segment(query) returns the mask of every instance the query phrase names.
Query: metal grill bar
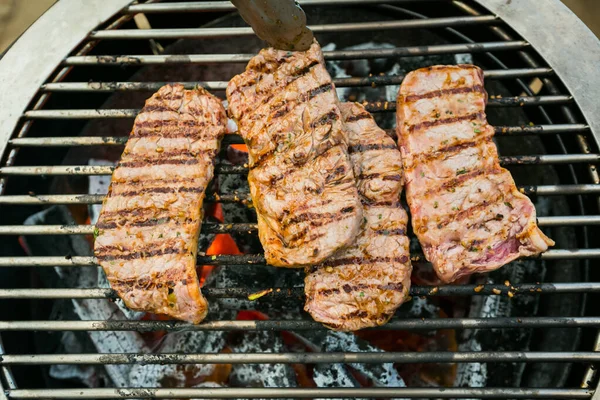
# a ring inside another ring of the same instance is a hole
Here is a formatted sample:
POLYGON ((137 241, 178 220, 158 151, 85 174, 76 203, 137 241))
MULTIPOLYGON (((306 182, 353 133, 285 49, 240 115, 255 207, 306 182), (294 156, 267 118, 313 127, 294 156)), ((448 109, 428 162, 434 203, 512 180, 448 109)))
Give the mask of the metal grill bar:
POLYGON ((36 205, 45 204, 49 205, 52 204, 101 204, 105 195, 99 194, 100 195, 77 194, 72 195, 14 195, 0 196, 0 204, 36 205))
MULTIPOLYGON (((225 1, 206 1, 202 2, 167 3, 139 4, 132 5, 126 8, 125 12, 132 14, 139 13, 166 13, 189 12, 212 12, 235 11, 236 9, 231 2, 225 1)), ((415 1, 413 0, 323 0, 299 0, 302 7, 322 5, 321 6, 358 5, 363 6, 363 5, 387 3, 407 3, 415 1)), ((433 2, 435 1, 442 2, 449 0, 425 0, 433 2)))
MULTIPOLYGON (((94 233, 94 225, 0 225, 0 235, 90 235, 94 233)), ((592 215, 590 216, 566 216, 538 217, 538 224, 541 226, 548 226, 552 227, 561 226, 573 226, 600 225, 600 215, 592 215)), ((256 223, 240 223, 224 224, 204 223, 202 226, 202 233, 215 233, 256 232, 258 228, 256 223)))
MULTIPOLYGON (((30 119, 94 119, 117 118, 134 118, 139 113, 140 109, 63 109, 59 110, 32 110, 24 112, 24 117, 30 119)), ((562 95, 554 96, 521 96, 498 98, 489 98, 488 107, 502 107, 533 106, 563 104, 567 104, 573 101, 572 96, 562 95)), ((367 110, 374 113, 381 112, 395 112, 396 108, 396 102, 367 102, 363 104, 367 110)))
MULTIPOLYGON (((400 47, 391 49, 347 50, 324 52, 325 60, 342 60, 416 56, 464 53, 476 53, 498 51, 506 51, 524 49, 530 45, 525 41, 503 41, 499 42, 474 43, 424 46, 400 47)), ((68 56, 62 64, 69 66, 82 65, 96 65, 111 66, 163 64, 185 64, 246 63, 256 54, 194 54, 190 55, 135 55, 113 56, 68 56)))
MULTIPOLYGON (((0 235, 90 235, 94 233, 94 225, 0 225, 0 235)), ((252 232, 257 231, 257 224, 251 223, 219 224, 208 224, 204 223, 201 228, 203 233, 223 233, 246 232, 252 232)))
MULTIPOLYGON (((517 284, 506 286, 500 284, 478 285, 432 286, 413 286, 410 291, 411 296, 461 296, 484 295, 507 295, 509 291, 515 294, 524 294, 591 293, 600 292, 600 283, 588 282, 580 282, 576 283, 565 283, 517 284)), ((0 299, 118 299, 116 292, 108 288, 94 288, 36 289, 0 289, 0 299)), ((203 292, 206 296, 214 298, 246 298, 255 292, 246 288, 204 288, 203 292)), ((278 298, 304 297, 304 288, 274 288, 271 293, 262 297, 278 298)))
POLYGON ((231 353, 177 354, 120 354, 116 353, 108 354, 99 353, 95 354, 43 354, 3 355, 0 361, 0 365, 47 365, 58 364, 81 365, 130 364, 215 364, 219 363, 234 364, 265 364, 276 363, 287 364, 300 363, 304 364, 327 363, 454 363, 481 362, 520 362, 524 363, 541 362, 555 362, 559 363, 572 362, 600 362, 600 353, 592 352, 520 352, 482 351, 480 352, 370 352, 354 353, 350 352, 340 353, 231 353))
MULTIPOLYGON (((47 92, 103 92, 126 91, 156 91, 166 84, 171 82, 59 82, 44 84, 41 89, 47 92)), ((390 76, 380 76, 341 78, 332 79, 336 87, 350 87, 398 85, 403 81, 404 76, 400 75, 394 75, 390 76)), ((553 72, 551 68, 539 68, 531 69, 523 68, 525 69, 501 70, 492 70, 484 71, 485 79, 509 79, 552 75, 553 72)), ((207 82, 177 82, 183 85, 187 89, 192 89, 197 86, 201 86, 209 90, 225 90, 228 83, 227 81, 209 81, 207 82)))
POLYGON ((542 125, 520 126, 499 126, 495 127, 496 135, 526 135, 547 134, 570 133, 577 133, 589 131, 589 126, 582 124, 555 124, 553 125, 542 125))
MULTIPOLYGON (((110 320, 86 321, 77 320, 73 321, 0 321, 0 331, 137 331, 141 332, 160 331, 167 331, 174 332, 183 330, 202 331, 240 331, 321 330, 327 329, 321 323, 305 320, 277 320, 255 321, 224 320, 218 321, 204 321, 200 324, 194 325, 180 321, 134 321, 126 320, 120 321, 110 320)), ((450 318, 428 319, 393 319, 384 326, 370 329, 385 330, 426 330, 449 329, 499 329, 550 328, 556 327, 567 328, 594 328, 600 326, 600 317, 528 317, 516 318, 450 318)))
MULTIPOLYGON (((494 98, 491 95, 487 105, 489 107, 505 107, 555 105, 572 103, 573 99, 572 96, 562 95, 552 95, 550 96, 516 96, 510 97, 494 98)), ((396 112, 396 101, 385 102, 367 102, 363 104, 368 111, 372 113, 385 112, 396 112)))
MULTIPOLYGON (((99 137, 91 136, 89 137, 38 137, 16 138, 9 141, 10 145, 17 147, 58 147, 91 146, 103 145, 112 146, 122 146, 128 141, 128 136, 99 137)), ((533 135, 551 134, 574 133, 586 132, 590 128, 584 124, 557 124, 555 125, 512 126, 495 126, 495 135, 500 136, 533 135)), ((225 135, 225 137, 222 142, 224 145, 231 144, 244 144, 242 138, 236 134, 225 135)))
POLYGON ((0 257, 0 267, 34 266, 35 267, 56 267, 75 266, 79 267, 88 266, 98 266, 97 262, 94 257, 86 256, 68 256, 64 257, 54 256, 49 256, 43 257, 0 257))
POLYGON ((334 398, 484 398, 504 399, 509 398, 521 399, 536 398, 559 399, 590 399, 595 391, 591 389, 566 388, 562 389, 532 388, 421 388, 390 387, 386 388, 264 388, 178 388, 170 389, 158 388, 152 389, 132 388, 68 389, 17 389, 5 390, 10 399, 111 399, 134 398, 168 398, 172 399, 187 398, 334 398))
MULTIPOLYGON (((91 166, 81 165, 79 166, 28 166, 6 167, 0 168, 0 175, 10 176, 19 175, 111 175, 116 167, 112 166, 91 166)), ((559 164, 582 163, 594 163, 600 161, 600 154, 561 154, 557 155, 510 156, 500 156, 500 165, 540 165, 559 164)), ((248 168, 240 165, 236 166, 226 165, 216 165, 215 172, 221 174, 247 174, 248 168)))
MULTIPOLYGON (((93 195, 85 194, 59 195, 33 195, 18 195, 0 196, 0 204, 28 205, 53 204, 101 204, 106 194, 97 194, 93 195)), ((596 194, 600 193, 600 185, 592 184, 575 184, 573 185, 536 185, 520 186, 519 189, 522 193, 529 195, 547 196, 562 195, 575 195, 596 194)), ((207 202, 234 203, 250 204, 252 201, 248 192, 236 194, 209 195, 206 199, 207 202)))
MULTIPOLYGON (((87 266, 96 266, 97 263, 94 257, 78 256, 71 257, 50 256, 46 257, 0 257, 0 267, 14 267, 25 266, 52 267, 56 266, 61 267, 76 266, 80 267, 87 266)), ((245 255, 231 255, 197 256, 197 263, 200 265, 241 265, 245 264, 260 265, 267 265, 262 255, 255 254, 245 255)), ((565 259, 600 258, 600 249, 551 249, 541 255, 540 259, 553 259, 551 260, 565 259)), ((423 259, 422 254, 415 254, 413 258, 423 259)))
MULTIPOLYGON (((308 27, 315 33, 342 32, 354 32, 399 29, 404 29, 450 27, 489 24, 499 22, 498 17, 491 15, 484 16, 465 16, 423 19, 367 22, 314 25, 308 27)), ((186 28, 164 29, 133 29, 103 30, 92 32, 88 37, 93 40, 122 39, 182 39, 191 38, 195 39, 236 37, 256 35, 251 27, 233 27, 231 28, 186 28)))
POLYGON ((16 138, 9 141, 12 146, 19 147, 64 147, 87 146, 96 146, 100 145, 105 146, 121 146, 125 145, 128 139, 128 136, 104 137, 92 137, 40 137, 16 138))

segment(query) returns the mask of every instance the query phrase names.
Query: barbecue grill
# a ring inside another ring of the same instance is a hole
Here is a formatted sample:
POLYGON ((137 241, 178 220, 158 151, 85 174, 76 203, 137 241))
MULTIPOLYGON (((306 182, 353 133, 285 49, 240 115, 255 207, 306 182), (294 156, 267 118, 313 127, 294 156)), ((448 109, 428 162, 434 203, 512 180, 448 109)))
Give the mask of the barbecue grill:
MULTIPOLYGON (((70 240, 91 239, 95 228, 76 213, 102 201, 104 195, 76 190, 88 187, 89 178, 111 175, 111 163, 87 164, 82 160, 102 156, 110 161, 120 154, 131 124, 144 99, 166 82, 182 82, 187 88, 202 85, 222 97, 229 78, 242 69, 261 44, 227 1, 168 2, 117 0, 61 0, 36 22, 0 60, 0 235, 4 235, 0 256, 0 398, 596 398, 596 366, 600 359, 600 317, 587 309, 600 291, 594 260, 600 257, 595 229, 600 222, 600 177, 597 172, 600 138, 600 42, 558 1, 537 2, 524 0, 393 0, 301 0, 343 97, 362 101, 392 136, 395 103, 381 94, 395 91, 406 71, 441 60, 471 60, 484 69, 490 97, 488 112, 498 140, 502 164, 511 169, 521 190, 547 209, 539 215, 539 223, 558 244, 536 260, 527 260, 529 272, 504 283, 503 275, 445 286, 417 284, 410 290, 414 300, 438 297, 466 305, 467 312, 446 317, 395 317, 383 328, 388 336, 394 331, 427 332, 444 330, 478 337, 479 348, 465 345, 454 351, 333 351, 319 348, 307 353, 284 350, 173 354, 148 352, 103 354, 91 349, 73 353, 28 345, 51 333, 156 332, 298 332, 325 332, 325 328, 301 314, 277 313, 270 320, 244 320, 211 311, 207 321, 194 327, 180 322, 130 318, 85 320, 74 314, 58 317, 47 309, 62 300, 117 299, 111 288, 71 285, 67 275, 99 268, 91 255, 34 251, 35 244, 57 237, 70 240), (64 365, 135 365, 274 364, 349 365, 457 363, 467 378, 477 375, 481 365, 488 365, 487 382, 466 379, 452 387, 384 387, 371 385, 303 387, 298 381, 291 387, 172 387, 164 383, 151 387, 75 387, 72 382, 40 380, 38 367, 64 365), (62 204, 73 213, 71 223, 49 224, 24 223, 33 214, 62 204), (523 297, 532 308, 474 313, 474 309, 497 297, 509 304, 523 297), (493 379, 493 365, 519 366, 519 382, 493 379), (510 332, 516 343, 485 341, 499 331, 510 332), (334 74, 341 67, 347 74, 334 74), (53 271, 63 271, 58 280, 53 271)), ((258 284, 243 286, 207 286, 203 290, 211 302, 243 300, 258 290, 271 289, 249 308, 276 309, 278 305, 302 301, 303 289, 298 285, 267 286, 258 284)), ((198 264, 260 273, 268 268, 261 253, 234 255, 199 255, 198 264)), ((255 221, 222 222, 206 218, 201 234, 234 233, 255 242, 255 221)), ((228 145, 243 143, 238 135, 226 135, 215 179, 245 176, 246 165, 227 161, 228 145)), ((207 194, 209 203, 249 213, 249 193, 223 190, 207 194)), ((416 245, 413 262, 423 262, 416 245)))

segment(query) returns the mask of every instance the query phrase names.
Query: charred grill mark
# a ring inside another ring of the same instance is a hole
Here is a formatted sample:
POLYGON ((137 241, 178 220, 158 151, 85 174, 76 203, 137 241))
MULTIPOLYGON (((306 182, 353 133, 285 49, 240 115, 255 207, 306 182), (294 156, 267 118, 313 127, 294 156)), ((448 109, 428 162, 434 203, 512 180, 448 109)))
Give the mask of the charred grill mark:
POLYGON ((362 174, 358 176, 358 179, 365 180, 369 180, 374 179, 380 177, 384 181, 402 181, 402 175, 398 174, 384 175, 382 177, 382 173, 372 173, 370 174, 362 174))
POLYGON ((184 94, 184 90, 179 90, 173 86, 171 91, 165 91, 164 94, 160 91, 155 94, 148 103, 147 105, 154 105, 154 103, 160 103, 164 101, 177 101, 183 99, 184 94))
MULTIPOLYGON (((353 207, 347 207, 341 210, 338 214, 332 213, 321 214, 315 213, 306 213, 299 215, 301 220, 290 222, 289 221, 281 226, 288 226, 294 223, 304 223, 307 225, 291 236, 288 241, 291 242, 297 240, 305 235, 313 228, 317 228, 331 223, 338 222, 345 219, 343 214, 351 214, 355 208, 353 207), (336 219, 330 215, 336 216, 339 215, 340 219, 336 219), (306 215, 312 216, 310 218, 306 215)), ((310 238, 307 240, 311 241, 324 236, 325 232, 321 232, 310 238)), ((348 217, 352 217, 352 215, 348 215, 348 217)))
POLYGON ((382 178, 382 180, 387 181, 402 181, 402 175, 398 174, 394 174, 396 175, 387 175, 382 178))
POLYGON ((434 161, 444 157, 455 155, 464 150, 475 147, 481 144, 486 144, 491 142, 491 137, 487 136, 477 137, 473 140, 466 141, 443 147, 437 150, 424 153, 418 155, 413 163, 417 165, 420 163, 426 163, 434 161))
POLYGON ((340 293, 340 290, 336 288, 332 288, 330 289, 324 289, 319 291, 319 295, 320 294, 324 296, 331 296, 329 295, 340 293))
POLYGON ((369 180, 377 178, 381 176, 381 173, 372 173, 370 174, 362 174, 357 177, 357 179, 364 180, 369 180))
POLYGON ((343 164, 342 166, 339 166, 332 171, 331 172, 331 173, 327 175, 325 179, 325 183, 329 183, 341 177, 345 176, 347 172, 346 168, 343 164))
MULTIPOLYGON (((329 112, 311 123, 311 126, 313 129, 317 127, 340 119, 339 113, 335 110, 330 110, 329 112)), ((277 151, 277 147, 274 148, 261 155, 253 164, 250 168, 253 169, 261 166, 267 160, 277 151)), ((294 109, 294 107, 287 107, 290 105, 284 105, 273 114, 272 119, 276 118, 281 117, 294 109)), ((281 134, 276 134, 273 140, 275 143, 279 143, 285 136, 281 134)), ((283 178, 279 178, 272 182, 274 183, 283 178)))
POLYGON ((404 287, 403 283, 399 282, 394 282, 396 283, 391 282, 393 283, 388 283, 384 285, 380 285, 380 289, 386 290, 399 291, 399 292, 403 291, 404 287))
POLYGON ((318 213, 308 212, 297 214, 286 222, 283 226, 288 226, 294 224, 310 221, 310 222, 314 222, 326 219, 333 219, 341 215, 351 213, 355 210, 355 206, 349 206, 342 209, 336 212, 330 213, 318 213))
POLYGON ((186 184, 196 184, 204 179, 202 178, 180 178, 170 179, 171 180, 154 179, 131 181, 125 179, 121 180, 114 180, 110 183, 113 187, 128 186, 143 186, 148 187, 161 186, 165 186, 173 184, 181 185, 186 184))
MULTIPOLYGON (((341 289, 347 294, 350 294, 359 291, 363 291, 371 289, 380 290, 385 290, 401 292, 403 291, 404 287, 403 283, 399 282, 394 283, 380 284, 354 284, 356 285, 344 284, 341 289)), ((329 296, 333 294, 341 293, 341 290, 338 288, 330 288, 328 289, 323 289, 317 292, 323 296, 329 296)), ((355 313, 351 313, 346 315, 349 316, 355 313)), ((345 317, 339 316, 343 319, 345 317)))
MULTIPOLYGON (((488 207, 499 202, 504 199, 504 195, 500 194, 490 201, 486 199, 480 203, 466 209, 456 212, 452 211, 442 216, 442 220, 438 222, 435 226, 437 229, 441 229, 448 224, 453 221, 460 221, 466 218, 471 215, 475 212, 486 209, 488 207)), ((471 224, 467 226, 468 229, 477 224, 471 224)))
POLYGON ((113 197, 128 197, 137 196, 142 194, 155 193, 176 193, 180 192, 187 193, 200 193, 204 192, 204 187, 146 187, 139 190, 135 190, 123 192, 112 196, 113 197))
POLYGON ((332 109, 326 114, 322 116, 318 119, 312 122, 311 125, 313 129, 319 126, 325 125, 325 124, 336 121, 340 119, 340 116, 338 112, 334 109, 332 109))
POLYGON ((347 314, 343 314, 339 316, 340 319, 345 320, 349 320, 357 318, 365 318, 369 316, 369 312, 362 310, 358 310, 347 314))
POLYGON ((156 165, 192 165, 199 164, 200 160, 196 158, 171 159, 153 158, 150 159, 131 161, 120 162, 118 167, 129 168, 135 168, 146 167, 156 165))
POLYGON ((302 96, 304 98, 305 96, 305 101, 306 101, 310 100, 319 95, 323 93, 329 92, 333 88, 333 84, 331 83, 327 83, 320 86, 312 89, 302 96))
POLYGON ((157 273, 150 276, 145 276, 140 278, 112 279, 111 284, 115 290, 121 293, 127 293, 135 289, 140 290, 151 290, 162 289, 163 287, 168 288, 169 292, 179 282, 183 285, 187 285, 188 283, 186 279, 181 279, 171 272, 170 271, 167 277, 166 274, 157 273))
MULTIPOLYGON (((298 233, 294 235, 285 242, 282 242, 284 246, 289 248, 292 243, 292 248, 296 246, 293 243, 303 237, 308 231, 308 229, 304 229, 303 231, 298 233)), ((323 232, 319 232, 304 238, 302 241, 303 244, 306 245, 323 237, 327 233, 323 232)), ((314 249, 316 250, 318 255, 318 249, 314 249)))
POLYGON ((177 118, 161 119, 157 118, 155 119, 150 119, 142 121, 136 121, 134 125, 134 130, 140 128, 162 128, 191 127, 204 126, 205 124, 198 121, 194 119, 192 120, 188 120, 177 118))
POLYGON ((140 161, 153 162, 154 160, 167 159, 171 159, 181 157, 195 158, 203 154, 207 154, 211 156, 215 155, 215 150, 204 150, 190 151, 186 149, 174 149, 167 152, 168 148, 163 148, 162 152, 156 154, 160 157, 146 157, 147 151, 143 154, 129 153, 126 156, 126 162, 135 161, 140 161))
POLYGON ((280 107, 271 117, 271 119, 276 119, 283 116, 283 115, 287 114, 288 110, 287 107, 280 107))
POLYGON ((398 201, 388 201, 370 202, 364 199, 360 201, 363 203, 361 204, 366 205, 372 207, 381 207, 398 208, 402 208, 400 202, 398 201))
POLYGON ((96 258, 100 261, 131 260, 143 258, 148 258, 172 254, 184 254, 189 251, 184 248, 175 247, 175 244, 166 246, 164 248, 156 249, 157 244, 152 243, 138 251, 133 251, 133 249, 111 246, 100 247, 95 250, 96 258), (113 253, 109 253, 109 251, 113 251, 113 253))
POLYGON ((141 112, 144 113, 157 112, 155 113, 164 112, 172 112, 178 115, 178 114, 177 110, 170 107, 165 104, 149 104, 144 107, 141 112))
POLYGON ((406 235, 406 233, 405 229, 399 228, 395 229, 381 229, 373 230, 373 234, 374 233, 378 235, 391 236, 402 236, 406 235))
MULTIPOLYGON (((311 62, 304 67, 295 71, 292 75, 289 76, 294 77, 297 79, 305 75, 315 66, 320 64, 320 62, 316 60, 312 60, 311 62)), ((292 82, 288 82, 287 86, 288 84, 292 82)))
POLYGON ((466 181, 479 176, 484 175, 493 175, 501 172, 501 168, 497 165, 486 169, 484 168, 480 169, 460 175, 457 177, 446 181, 437 187, 430 189, 425 192, 424 196, 434 195, 444 190, 452 190, 459 186, 466 181))
POLYGON ((217 135, 211 133, 210 131, 206 132, 205 124, 197 124, 199 125, 188 127, 177 127, 161 129, 158 128, 144 127, 135 130, 131 133, 130 138, 148 138, 152 137, 168 139, 191 138, 198 140, 216 140, 217 135))
MULTIPOLYGON (((283 103, 279 102, 270 106, 271 110, 275 110, 271 115, 271 122, 277 118, 281 118, 285 116, 291 112, 301 103, 309 101, 316 97, 318 95, 329 91, 333 87, 331 83, 328 83, 312 89, 299 95, 296 102, 288 101, 283 103)), ((259 107, 267 103, 270 99, 266 100, 259 107)), ((339 115, 336 115, 336 120, 339 119, 339 115)), ((322 122, 325 123, 326 121, 322 122)))
POLYGON ((327 266, 335 267, 344 265, 359 264, 367 262, 372 263, 391 263, 391 262, 404 264, 409 261, 407 256, 402 256, 400 257, 375 257, 371 258, 367 257, 352 257, 336 259, 329 261, 327 261, 320 266, 316 267, 329 267, 327 266))
MULTIPOLYGON (((275 185, 278 182, 282 180, 294 172, 298 169, 298 164, 292 164, 285 168, 283 172, 278 175, 271 177, 270 180, 271 185, 275 185)), ((321 153, 319 157, 325 158, 323 157, 328 157, 329 151, 340 145, 335 145, 330 141, 326 141, 321 153)), ((258 167, 255 164, 251 169, 258 167)))
MULTIPOLYGON (((287 90, 289 86, 295 81, 301 78, 306 75, 316 66, 320 65, 320 62, 316 60, 313 60, 303 68, 299 69, 292 74, 287 76, 285 80, 280 81, 286 83, 282 86, 277 86, 270 88, 269 95, 262 99, 261 102, 253 109, 257 109, 266 104, 271 100, 276 92, 280 91, 282 92, 287 90)), ((255 85, 257 83, 255 80, 250 82, 246 85, 236 87, 236 88, 230 95, 230 97, 241 90, 244 87, 255 85)), ((284 64, 280 64, 277 69, 278 69, 284 64)), ((276 71, 270 72, 272 73, 276 71)), ((278 111, 276 114, 280 112, 278 111)))
MULTIPOLYGON (((324 200, 323 200, 317 204, 304 204, 300 205, 294 209, 295 214, 301 212, 299 211, 304 211, 308 209, 317 208, 325 206, 332 203, 334 199, 326 199, 324 200)), ((287 210, 283 210, 284 214, 289 215, 291 211, 287 210)))
POLYGON ((439 97, 446 95, 460 94, 469 93, 481 93, 485 94, 485 88, 481 85, 476 85, 472 86, 469 86, 450 88, 438 90, 420 94, 415 94, 404 96, 404 102, 412 102, 417 101, 423 99, 429 99, 439 97))
POLYGON ((329 267, 336 267, 350 265, 362 265, 366 263, 372 264, 375 263, 396 263, 405 264, 409 261, 408 256, 403 256, 399 257, 349 257, 329 260, 319 265, 314 265, 307 268, 309 273, 313 273, 322 269, 329 267))
POLYGON ((370 151, 379 150, 397 150, 397 145, 393 143, 389 144, 381 143, 376 144, 360 144, 348 147, 348 151, 350 154, 355 153, 370 151))
POLYGON ((444 118, 438 119, 431 121, 424 121, 414 125, 407 125, 409 131, 412 132, 418 131, 422 129, 427 128, 459 122, 465 121, 476 120, 485 120, 485 113, 481 112, 477 113, 470 114, 449 118, 444 118))
POLYGON ((167 216, 158 218, 154 217, 143 219, 135 220, 130 218, 118 219, 114 221, 99 221, 95 226, 99 229, 110 229, 132 227, 145 227, 156 226, 173 222, 176 226, 184 224, 190 224, 194 222, 194 220, 190 218, 181 219, 179 218, 175 218, 172 216, 167 216))
POLYGON ((355 114, 351 115, 343 120, 347 123, 355 122, 364 119, 372 119, 372 118, 371 114, 367 113, 358 113, 360 114, 355 114))

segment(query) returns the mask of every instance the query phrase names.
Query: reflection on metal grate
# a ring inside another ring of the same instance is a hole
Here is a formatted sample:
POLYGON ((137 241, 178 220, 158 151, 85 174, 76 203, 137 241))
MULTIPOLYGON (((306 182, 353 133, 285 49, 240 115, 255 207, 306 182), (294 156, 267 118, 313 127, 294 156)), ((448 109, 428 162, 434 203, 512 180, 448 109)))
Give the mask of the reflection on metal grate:
MULTIPOLYGON (((546 262, 551 273, 567 264, 582 271, 578 280, 491 282, 482 281, 440 287, 422 282, 411 287, 411 296, 423 298, 488 299, 521 296, 562 299, 574 294, 598 295, 600 284, 587 278, 587 262, 600 256, 590 231, 600 223, 597 197, 600 191, 596 165, 600 159, 594 126, 598 117, 579 107, 578 94, 563 89, 565 73, 542 61, 525 37, 510 36, 502 17, 486 11, 473 1, 428 0, 439 7, 429 19, 417 13, 428 11, 423 0, 303 0, 306 10, 358 5, 390 14, 388 19, 312 24, 316 36, 351 33, 352 44, 382 40, 383 35, 423 35, 423 43, 375 48, 336 48, 323 52, 327 61, 336 62, 405 60, 411 67, 430 57, 443 57, 467 54, 485 69, 486 81, 491 82, 489 108, 500 113, 518 110, 528 119, 495 127, 498 141, 545 140, 547 154, 502 154, 501 164, 528 172, 540 167, 557 172, 559 184, 550 180, 524 181, 519 187, 523 193, 549 203, 559 198, 569 205, 564 214, 539 216, 539 226, 567 231, 577 246, 558 246, 535 260, 536 267, 546 262), (441 43, 428 43, 432 31, 447 39, 441 43), (478 31, 483 41, 470 39, 478 31), (533 89, 536 81, 543 89, 533 89)), ((101 136, 78 136, 83 122, 101 123, 135 118, 140 104, 97 106, 97 96, 150 94, 166 82, 140 79, 134 72, 141 68, 170 66, 176 72, 168 77, 192 88, 199 84, 222 95, 229 77, 214 75, 216 80, 200 81, 178 73, 188 64, 202 68, 218 68, 226 65, 241 68, 255 53, 184 52, 180 54, 123 54, 121 44, 134 42, 146 50, 148 40, 190 39, 194 41, 253 40, 251 28, 212 26, 199 28, 168 17, 170 13, 202 13, 235 11, 229 1, 165 3, 151 2, 114 8, 113 18, 91 28, 79 50, 66 49, 55 66, 59 69, 27 99, 28 109, 11 119, 10 132, 0 132, 0 140, 6 136, 6 154, 0 154, 0 208, 38 211, 40 206, 101 204, 104 194, 77 194, 66 190, 52 191, 39 182, 51 177, 71 181, 112 174, 113 166, 73 164, 48 163, 51 157, 27 158, 27 154, 100 148, 120 152, 127 138, 111 131, 101 136), (160 29, 136 29, 128 22, 137 12, 165 17, 160 29), (38 193, 30 190, 35 184, 48 190, 38 193)), ((541 363, 592 364, 600 362, 596 347, 555 348, 551 351, 532 351, 526 346, 518 351, 397 351, 381 352, 337 351, 304 353, 247 351, 238 353, 152 354, 99 353, 67 354, 15 354, 0 344, 1 387, 8 398, 333 398, 591 398, 594 368, 587 368, 581 388, 460 387, 238 388, 19 389, 10 368, 65 364, 77 365, 148 364, 346 364, 511 363, 532 365, 541 363)), ((29 320, 0 322, 0 332, 66 331, 103 332, 213 332, 326 332, 320 324, 301 318, 296 312, 295 319, 235 320, 233 316, 192 326, 176 321, 148 320, 29 320)), ((523 330, 564 328, 596 332, 600 327, 600 317, 558 314, 542 309, 536 315, 473 318, 467 314, 440 318, 394 318, 380 330, 430 331, 447 330, 523 330)), ((13 286, 0 288, 0 300, 117 299, 115 292, 105 287, 64 287, 32 288, 13 286)), ((43 272, 56 267, 79 271, 97 268, 95 257, 66 254, 59 256, 26 256, 2 253, 0 268, 13 271, 22 266, 43 272)), ((0 237, 67 236, 74 238, 94 234, 94 227, 83 221, 68 225, 26 225, 7 217, 0 226, 0 237)), ((373 88, 396 89, 407 71, 400 69, 392 73, 334 77, 337 89, 365 92, 373 88)), ((263 254, 201 255, 196 259, 199 265, 229 266, 233 271, 252 264, 258 271, 267 269, 263 254)), ((217 223, 213 221, 203 224, 202 234, 256 233, 257 227, 253 222, 217 223)), ((203 291, 210 299, 245 299, 262 287, 206 287, 203 291)), ((245 208, 252 204, 248 192, 212 192, 207 195, 208 202, 245 208)), ((303 298, 303 287, 274 287, 257 304, 303 298)), ((366 107, 383 119, 394 115, 394 100, 364 98, 366 107)), ((244 175, 248 168, 221 161, 215 172, 220 176, 244 175)), ((225 137, 223 146, 243 143, 238 134, 225 137)), ((412 252, 415 263, 424 259, 420 252, 412 252)), ((482 5, 492 4, 497 0, 481 0, 482 5)), ((83 6, 72 3, 73 13, 83 6)), ((227 41, 223 41, 222 49, 229 52, 227 41)))

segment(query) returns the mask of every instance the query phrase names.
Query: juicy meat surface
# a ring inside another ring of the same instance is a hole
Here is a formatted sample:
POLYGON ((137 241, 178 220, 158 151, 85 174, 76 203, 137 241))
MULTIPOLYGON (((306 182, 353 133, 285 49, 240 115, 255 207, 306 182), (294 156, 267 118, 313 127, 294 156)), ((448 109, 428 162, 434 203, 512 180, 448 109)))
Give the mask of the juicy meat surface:
POLYGON ((409 240, 406 235, 407 214, 400 204, 400 197, 403 185, 401 156, 396 144, 385 132, 378 127, 372 117, 361 105, 354 103, 342 103, 341 108, 349 140, 349 150, 358 188, 364 208, 364 219, 362 229, 352 245, 338 252, 322 264, 306 267, 305 289, 306 299, 305 309, 317 321, 335 330, 351 331, 385 324, 408 296, 412 268, 409 255, 409 240))
POLYGON ((250 171, 248 177, 252 199, 258 215, 259 237, 264 248, 266 260, 271 265, 285 267, 299 267, 322 262, 337 250, 350 244, 357 234, 362 220, 362 209, 347 151, 347 138, 343 128, 338 99, 331 78, 327 72, 319 45, 315 42, 306 52, 288 52, 267 48, 251 59, 244 73, 234 77, 227 86, 230 116, 237 121, 239 131, 248 146, 250 171))
POLYGON ((537 225, 535 208, 529 198, 519 192, 510 173, 499 165, 497 149, 492 140, 494 129, 487 122, 485 112, 487 94, 483 86, 483 73, 478 67, 467 65, 453 66, 436 66, 417 70, 408 74, 401 85, 397 101, 397 125, 398 141, 402 154, 407 197, 411 212, 413 228, 427 257, 442 281, 451 282, 464 275, 494 270, 519 257, 537 255, 555 243, 543 234, 537 225))
POLYGON ((206 300, 201 294, 196 269, 197 242, 202 218, 202 205, 206 188, 213 175, 215 157, 226 129, 227 117, 220 100, 202 89, 186 90, 180 85, 166 85, 149 99, 136 119, 121 159, 112 176, 111 184, 96 226, 95 254, 112 287, 131 309, 166 315, 198 324, 206 315, 208 308, 206 300))

